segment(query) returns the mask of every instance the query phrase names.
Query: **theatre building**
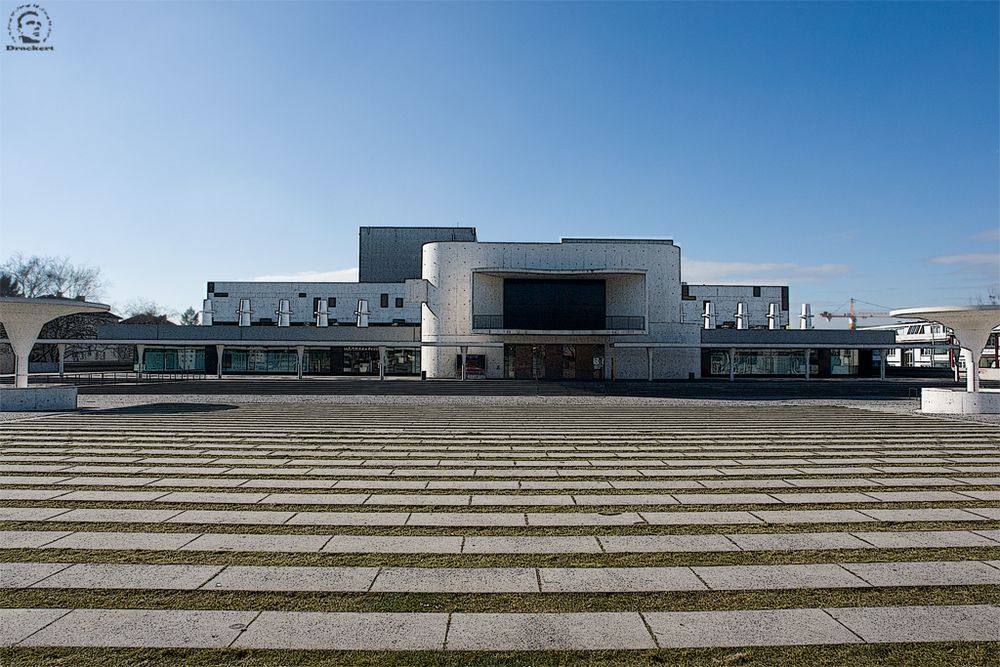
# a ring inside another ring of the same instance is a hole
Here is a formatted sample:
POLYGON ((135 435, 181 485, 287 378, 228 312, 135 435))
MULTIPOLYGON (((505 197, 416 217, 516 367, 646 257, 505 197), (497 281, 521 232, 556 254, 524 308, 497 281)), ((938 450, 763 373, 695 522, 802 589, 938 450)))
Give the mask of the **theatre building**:
POLYGON ((872 372, 872 349, 892 346, 892 332, 813 331, 807 314, 790 319, 787 286, 683 284, 680 247, 664 239, 565 238, 555 243, 479 242, 474 228, 364 227, 360 229, 359 282, 259 282, 214 280, 208 283, 200 326, 110 325, 99 329, 100 340, 135 343, 143 370, 200 370, 210 374, 405 375, 446 378, 585 380, 684 379, 731 375, 863 375, 872 372))

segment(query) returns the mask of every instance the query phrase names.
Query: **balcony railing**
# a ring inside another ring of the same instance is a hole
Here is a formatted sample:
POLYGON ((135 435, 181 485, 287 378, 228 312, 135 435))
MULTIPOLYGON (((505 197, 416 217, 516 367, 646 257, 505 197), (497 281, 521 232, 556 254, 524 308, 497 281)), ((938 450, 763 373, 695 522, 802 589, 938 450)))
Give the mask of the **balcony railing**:
MULTIPOLYGON (((645 327, 645 320, 644 316, 609 316, 605 318, 605 325, 602 330, 642 331, 645 327)), ((501 330, 505 328, 503 315, 473 315, 473 329, 478 329, 501 330)), ((573 327, 566 327, 566 330, 573 330, 573 327)))

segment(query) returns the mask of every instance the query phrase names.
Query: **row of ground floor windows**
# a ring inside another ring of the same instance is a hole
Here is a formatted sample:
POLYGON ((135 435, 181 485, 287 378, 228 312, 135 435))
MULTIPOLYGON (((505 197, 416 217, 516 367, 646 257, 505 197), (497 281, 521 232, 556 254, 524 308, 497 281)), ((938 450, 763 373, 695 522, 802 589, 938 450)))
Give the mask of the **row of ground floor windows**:
MULTIPOLYGON (((333 347, 329 348, 307 348, 303 355, 303 373, 315 375, 378 375, 380 371, 379 349, 375 347, 333 347)), ((298 357, 295 349, 224 349, 222 359, 222 373, 240 374, 289 374, 298 372, 298 357)), ((203 371, 214 372, 217 366, 217 354, 214 347, 207 348, 149 349, 144 350, 144 370, 152 372, 190 371, 194 372, 203 371)), ((386 348, 385 375, 420 375, 420 353, 418 349, 398 348, 386 348)))
MULTIPOLYGON (((509 344, 504 346, 503 377, 510 379, 592 380, 604 377, 604 346, 599 344, 509 344)), ((380 375, 380 360, 378 347, 350 347, 306 348, 303 355, 303 373, 309 375, 380 375)), ((223 350, 222 372, 232 374, 292 374, 298 372, 298 358, 295 349, 268 349, 235 348, 223 350)), ((735 351, 734 374, 738 376, 805 376, 806 357, 804 350, 741 349, 735 351)), ((184 371, 213 373, 217 367, 217 354, 213 345, 205 348, 149 348, 144 351, 144 370, 156 372, 184 371)), ((830 350, 811 350, 809 357, 810 375, 815 377, 868 375, 877 370, 877 361, 870 350, 834 349, 830 350)), ((420 349, 387 347, 384 374, 392 376, 420 375, 420 349)), ((702 350, 702 376, 729 376, 730 362, 728 350, 702 350)), ((466 377, 486 377, 486 356, 470 354, 465 357, 466 377)), ((455 377, 461 377, 462 356, 455 354, 455 377)), ((656 355, 669 354, 669 350, 657 350, 656 355)))
MULTIPOLYGON (((739 349, 734 354, 733 369, 736 376, 805 376, 806 362, 805 350, 739 349)), ((873 358, 872 350, 844 349, 814 349, 809 351, 809 375, 816 377, 869 375, 876 371, 877 358, 873 358)), ((702 375, 707 376, 728 376, 730 372, 729 352, 725 350, 702 350, 702 375)))

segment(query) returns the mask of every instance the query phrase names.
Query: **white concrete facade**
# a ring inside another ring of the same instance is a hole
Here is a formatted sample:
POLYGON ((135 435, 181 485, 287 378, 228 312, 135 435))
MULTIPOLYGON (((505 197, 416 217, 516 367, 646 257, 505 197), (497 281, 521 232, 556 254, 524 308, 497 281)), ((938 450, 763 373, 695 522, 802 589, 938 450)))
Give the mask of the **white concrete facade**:
POLYGON ((653 379, 687 378, 699 374, 700 326, 681 322, 680 289, 680 249, 669 241, 639 240, 565 239, 560 243, 510 243, 442 242, 424 244, 422 274, 427 283, 427 295, 421 318, 422 341, 439 345, 453 342, 457 347, 423 347, 422 364, 429 377, 455 377, 456 356, 464 346, 467 355, 484 355, 486 377, 504 377, 504 350, 498 343, 513 345, 594 345, 603 347, 603 377, 610 379, 648 379, 651 371, 653 379), (555 330, 506 329, 497 317, 503 312, 504 281, 513 278, 576 280, 601 280, 605 283, 607 325, 599 329, 555 330), (691 344, 691 348, 649 350, 641 348, 615 349, 610 344, 625 340, 632 342, 691 344), (493 344, 489 347, 478 347, 475 343, 493 344))
POLYGON ((712 285, 706 284, 687 284, 682 287, 681 313, 683 322, 702 324, 705 301, 713 303, 717 327, 731 326, 736 327, 739 304, 743 304, 747 329, 765 329, 769 327, 768 312, 771 304, 776 304, 777 322, 775 328, 786 328, 789 324, 789 295, 787 286, 712 285))
POLYGON ((355 326, 359 299, 368 301, 369 323, 376 326, 404 323, 417 326, 421 318, 420 303, 409 300, 407 283, 281 282, 217 281, 209 283, 207 298, 211 300, 214 325, 237 324, 241 299, 249 299, 251 304, 251 325, 268 324, 273 325, 278 322, 279 301, 286 300, 290 303, 290 325, 315 325, 314 303, 317 298, 328 302, 332 298, 336 300, 336 306, 328 306, 329 326, 344 325, 355 326), (402 300, 402 307, 397 307, 398 300, 402 300), (382 294, 387 305, 383 306, 382 294))

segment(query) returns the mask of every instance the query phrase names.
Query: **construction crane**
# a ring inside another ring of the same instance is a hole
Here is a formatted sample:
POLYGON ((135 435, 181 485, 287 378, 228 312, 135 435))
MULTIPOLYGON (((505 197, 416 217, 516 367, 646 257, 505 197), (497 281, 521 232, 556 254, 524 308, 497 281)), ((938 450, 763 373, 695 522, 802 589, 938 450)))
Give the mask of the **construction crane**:
MULTIPOLYGON (((830 322, 834 318, 848 318, 848 328, 856 331, 858 319, 863 319, 881 317, 890 317, 889 311, 870 311, 860 312, 855 310, 856 299, 850 297, 849 302, 849 312, 845 313, 834 313, 827 311, 821 312, 820 316, 830 322)), ((868 304, 877 306, 877 304, 868 304)))

